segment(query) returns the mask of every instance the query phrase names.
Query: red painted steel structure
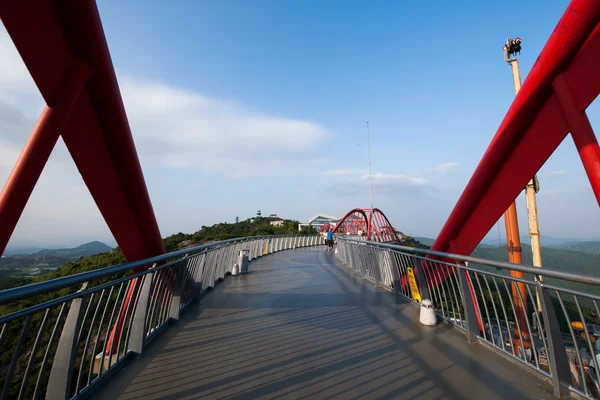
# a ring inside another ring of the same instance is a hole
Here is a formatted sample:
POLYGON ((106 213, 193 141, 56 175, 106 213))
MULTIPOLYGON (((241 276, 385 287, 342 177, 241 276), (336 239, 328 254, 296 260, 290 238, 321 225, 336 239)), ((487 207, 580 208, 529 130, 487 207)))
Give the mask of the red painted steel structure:
POLYGON ((460 254, 470 254, 527 184, 564 139, 571 132, 595 195, 600 205, 600 148, 584 111, 600 92, 600 4, 598 0, 572 0, 525 81, 478 166, 432 248, 436 250, 460 254))
MULTIPOLYGON (((99 209, 127 259, 136 260, 163 253, 164 248, 135 148, 96 4, 92 1, 64 0, 0 1, 0 17, 46 102, 46 106, 0 197, 0 253, 2 253, 60 134, 99 209)), ((522 87, 435 243, 432 249, 460 254, 470 254, 528 182, 570 132, 582 161, 595 195, 600 205, 600 149, 585 111, 600 91, 600 2, 596 0, 572 0, 522 87)), ((362 216, 367 225, 367 237, 376 240, 398 239, 385 216, 379 210, 355 209, 345 216, 342 221, 353 215, 362 216)), ((359 220, 352 220, 349 226, 361 226, 359 220)))
MULTIPOLYGON (((59 1, 40 0, 32 1, 0 1, 0 17, 46 103, 38 122, 0 196, 0 255, 4 250, 10 237, 60 134, 94 200, 126 258, 133 261, 163 254, 165 250, 144 179, 127 118, 97 7, 94 1, 65 0, 59 1)), ((118 342, 123 320, 114 326, 108 346, 118 342)), ((124 307, 128 307, 139 285, 135 282, 130 287, 124 307)))
POLYGON ((343 216, 335 227, 334 232, 345 234, 357 235, 359 230, 363 232, 366 239, 379 242, 392 243, 399 243, 401 242, 388 219, 382 211, 376 208, 372 209, 368 208, 357 208, 350 211, 343 216))
POLYGON ((0 1, 0 17, 46 103, 44 110, 23 152, 0 197, 0 254, 5 247, 60 133, 92 196, 126 258, 131 261, 164 253, 164 247, 140 166, 96 4, 92 1, 52 1, 44 0, 28 1, 0 1))

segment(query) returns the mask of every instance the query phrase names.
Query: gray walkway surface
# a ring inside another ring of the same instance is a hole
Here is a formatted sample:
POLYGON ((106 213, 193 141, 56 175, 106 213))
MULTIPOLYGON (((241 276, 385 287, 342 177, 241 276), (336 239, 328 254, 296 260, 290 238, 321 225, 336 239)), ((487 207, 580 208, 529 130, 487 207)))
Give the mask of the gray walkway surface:
POLYGON ((130 362, 93 397, 111 399, 194 399, 203 398, 252 399, 256 398, 323 399, 389 399, 511 399, 552 398, 550 387, 525 371, 479 345, 467 345, 464 334, 443 323, 431 329, 418 324, 418 308, 401 300, 395 300, 392 294, 347 272, 328 251, 320 248, 287 251, 264 257, 250 264, 249 275, 227 278, 184 315, 182 320, 151 343, 143 356, 130 362))

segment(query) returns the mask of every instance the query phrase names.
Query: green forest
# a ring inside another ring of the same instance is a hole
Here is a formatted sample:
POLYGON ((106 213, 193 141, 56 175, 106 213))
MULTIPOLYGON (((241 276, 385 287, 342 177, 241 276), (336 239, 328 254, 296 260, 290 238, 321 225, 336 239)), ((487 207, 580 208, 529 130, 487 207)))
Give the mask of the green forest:
MULTIPOLYGON (((74 249, 80 251, 68 252, 61 250, 52 251, 44 250, 32 255, 24 256, 13 256, 1 259, 4 264, 0 263, 0 290, 32 283, 44 281, 119 264, 127 261, 118 247, 109 251, 85 257, 81 256, 81 246, 74 249), (32 276, 24 274, 12 274, 2 273, 2 265, 7 267, 20 261, 15 257, 26 257, 28 261, 42 256, 51 262, 55 263, 53 270, 32 276)), ((272 226, 270 222, 280 219, 271 217, 254 217, 234 223, 219 223, 208 227, 203 225, 197 232, 190 234, 178 233, 167 237, 163 239, 166 251, 170 252, 185 248, 189 248, 211 242, 249 236, 296 234, 312 234, 316 232, 311 228, 298 232, 298 221, 283 219, 283 226, 272 226)), ((97 250, 100 246, 96 245, 93 249, 97 250)), ((0 316, 3 314, 0 307, 0 316)))

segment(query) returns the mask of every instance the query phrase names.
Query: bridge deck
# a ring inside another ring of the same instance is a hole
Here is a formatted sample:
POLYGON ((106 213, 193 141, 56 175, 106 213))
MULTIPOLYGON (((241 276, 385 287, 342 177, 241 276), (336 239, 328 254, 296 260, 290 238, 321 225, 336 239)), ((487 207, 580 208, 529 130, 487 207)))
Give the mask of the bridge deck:
POLYGON ((394 298, 391 294, 366 283, 340 268, 330 252, 320 248, 287 251, 265 257, 251 264, 251 273, 241 277, 229 277, 186 313, 181 321, 150 344, 141 358, 129 362, 95 397, 131 399, 260 398, 341 398, 407 398, 438 399, 443 398, 494 399, 551 398, 550 387, 509 362, 478 345, 467 346, 464 335, 444 323, 432 329, 417 324, 418 308, 394 298))

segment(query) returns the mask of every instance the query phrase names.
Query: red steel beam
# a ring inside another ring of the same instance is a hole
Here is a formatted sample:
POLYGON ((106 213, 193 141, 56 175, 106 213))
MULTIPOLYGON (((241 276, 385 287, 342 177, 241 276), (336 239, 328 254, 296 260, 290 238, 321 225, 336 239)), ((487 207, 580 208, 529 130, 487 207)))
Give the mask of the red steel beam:
POLYGON ((51 101, 53 107, 44 107, 34 129, 0 195, 0 255, 4 252, 7 244, 46 163, 77 101, 89 75, 89 67, 76 59, 56 90, 56 95, 51 101))
POLYGON ((469 182, 432 247, 435 250, 463 254, 471 253, 531 178, 537 172, 568 134, 569 128, 562 115, 562 111, 552 87, 554 78, 565 71, 568 77, 572 95, 580 110, 585 110, 600 91, 600 36, 600 2, 596 0, 572 0, 528 76, 469 182))
MULTIPOLYGON (((63 138, 92 196, 126 258, 130 261, 141 259, 164 253, 164 247, 138 159, 97 8, 94 1, 65 0, 60 2, 24 0, 17 2, 0 2, 0 17, 47 105, 53 107, 61 79, 75 58, 79 59, 90 65, 90 77, 62 131, 63 138)), ((10 189, 3 195, 11 197, 19 194, 10 189)))
POLYGON ((600 148, 592 127, 585 111, 579 109, 573 98, 564 74, 560 74, 554 81, 554 89, 566 120, 570 129, 574 142, 578 151, 593 190, 600 206, 600 148))

